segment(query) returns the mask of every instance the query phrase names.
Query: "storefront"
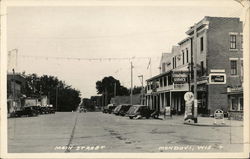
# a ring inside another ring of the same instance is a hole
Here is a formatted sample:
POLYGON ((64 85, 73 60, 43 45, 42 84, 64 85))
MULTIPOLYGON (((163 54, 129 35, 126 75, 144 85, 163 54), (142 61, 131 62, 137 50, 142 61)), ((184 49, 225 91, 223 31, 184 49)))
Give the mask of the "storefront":
POLYGON ((238 87, 234 88, 227 88, 228 102, 228 107, 229 105, 228 111, 229 109, 228 113, 229 119, 239 120, 243 120, 243 107, 244 109, 243 102, 243 88, 241 87, 238 87))

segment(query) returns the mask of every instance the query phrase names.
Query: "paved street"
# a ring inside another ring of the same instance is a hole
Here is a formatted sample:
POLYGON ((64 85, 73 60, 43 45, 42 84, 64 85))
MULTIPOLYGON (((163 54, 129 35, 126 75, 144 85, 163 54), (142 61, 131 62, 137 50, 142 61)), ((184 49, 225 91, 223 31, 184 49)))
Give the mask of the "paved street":
POLYGON ((171 119, 161 120, 152 119, 132 120, 126 117, 122 117, 111 114, 104 114, 100 112, 89 112, 85 113, 69 112, 58 112, 55 114, 41 115, 37 117, 32 117, 12 118, 8 119, 8 151, 11 153, 25 152, 29 153, 46 152, 127 152, 237 152, 242 151, 243 146, 242 144, 243 140, 242 133, 243 131, 242 122, 238 121, 230 121, 226 120, 227 125, 231 123, 231 126, 227 127, 197 126, 187 125, 183 124, 183 116, 175 116, 171 119))

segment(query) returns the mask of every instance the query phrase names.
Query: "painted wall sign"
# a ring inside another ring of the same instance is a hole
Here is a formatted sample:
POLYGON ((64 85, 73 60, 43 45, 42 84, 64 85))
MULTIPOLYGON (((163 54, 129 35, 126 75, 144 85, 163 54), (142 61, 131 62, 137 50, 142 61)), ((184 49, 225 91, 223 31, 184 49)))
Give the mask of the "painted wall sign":
POLYGON ((226 74, 210 74, 209 77, 209 84, 226 84, 226 74))
POLYGON ((173 77, 173 82, 176 83, 186 83, 186 77, 173 77))

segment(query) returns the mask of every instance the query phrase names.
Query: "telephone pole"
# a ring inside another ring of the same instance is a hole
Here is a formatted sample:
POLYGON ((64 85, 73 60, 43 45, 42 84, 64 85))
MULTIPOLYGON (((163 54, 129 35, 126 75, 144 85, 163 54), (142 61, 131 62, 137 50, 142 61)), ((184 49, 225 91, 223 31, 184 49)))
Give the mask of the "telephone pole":
POLYGON ((195 24, 194 27, 194 32, 193 49, 194 63, 193 67, 194 75, 194 101, 193 114, 194 122, 197 123, 198 121, 197 117, 198 115, 197 97, 197 50, 198 52, 197 47, 198 46, 197 43, 198 45, 197 38, 197 24, 195 24))
POLYGON ((56 110, 57 112, 58 104, 58 86, 56 86, 56 110))
POLYGON ((116 81, 114 84, 114 97, 116 97, 116 81))
POLYGON ((144 104, 144 92, 143 79, 143 75, 140 75, 137 77, 141 78, 141 82, 142 86, 141 91, 141 104, 144 104))
POLYGON ((131 87, 130 98, 130 102, 132 106, 133 103, 133 65, 131 61, 131 87))

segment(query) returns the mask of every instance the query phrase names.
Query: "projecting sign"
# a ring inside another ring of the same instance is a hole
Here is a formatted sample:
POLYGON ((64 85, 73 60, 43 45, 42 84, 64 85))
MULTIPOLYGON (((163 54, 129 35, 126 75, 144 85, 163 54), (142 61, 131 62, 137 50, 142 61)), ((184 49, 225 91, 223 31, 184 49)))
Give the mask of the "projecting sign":
POLYGON ((209 84, 226 84, 226 74, 210 74, 209 77, 209 84))

